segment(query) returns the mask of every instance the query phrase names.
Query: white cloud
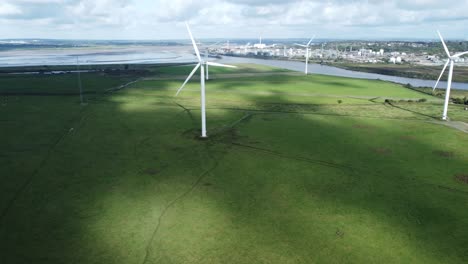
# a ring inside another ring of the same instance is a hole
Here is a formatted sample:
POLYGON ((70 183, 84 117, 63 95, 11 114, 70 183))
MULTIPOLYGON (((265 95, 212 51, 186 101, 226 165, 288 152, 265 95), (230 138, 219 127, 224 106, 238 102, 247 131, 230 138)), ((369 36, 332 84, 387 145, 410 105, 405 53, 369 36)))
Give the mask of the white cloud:
POLYGON ((65 3, 65 1, 63 0, 15 0, 14 2, 18 3, 31 4, 43 4, 60 3, 65 3))
POLYGON ((19 7, 18 7, 7 2, 3 2, 5 3, 0 3, 0 16, 4 16, 21 14, 21 9, 20 11, 19 7))
POLYGON ((0 29, 1 36, 17 36, 22 31, 25 37, 54 37, 68 36, 72 32, 64 32, 71 28, 75 28, 74 34, 100 38, 171 38, 186 37, 181 22, 189 20, 196 28, 201 28, 200 37, 241 37, 252 36, 262 32, 268 33, 273 37, 298 37, 313 30, 326 32, 328 37, 341 36, 345 37, 352 36, 357 32, 363 36, 385 36, 396 31, 407 36, 432 36, 431 28, 440 27, 451 32, 462 31, 466 32, 464 25, 468 20, 468 1, 450 0, 395 0, 391 1, 371 0, 296 0, 290 1, 276 0, 113 0, 3 0, 0 4, 0 21, 10 26, 0 29), (410 31, 416 27, 420 29, 416 34, 410 31), (36 21, 41 21, 40 28, 36 21))

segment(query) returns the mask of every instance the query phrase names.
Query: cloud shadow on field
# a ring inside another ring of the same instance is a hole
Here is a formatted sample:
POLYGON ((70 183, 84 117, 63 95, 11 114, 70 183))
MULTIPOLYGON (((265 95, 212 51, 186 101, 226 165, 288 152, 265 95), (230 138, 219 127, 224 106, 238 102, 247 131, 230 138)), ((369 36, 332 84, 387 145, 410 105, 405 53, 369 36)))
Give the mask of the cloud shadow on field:
MULTIPOLYGON (((454 174, 466 171, 466 148, 427 140, 431 136, 420 136, 421 131, 429 134, 446 133, 448 142, 459 136, 459 132, 418 121, 405 119, 383 120, 352 116, 328 116, 316 115, 326 107, 317 103, 309 114, 281 111, 297 103, 280 94, 244 95, 245 104, 256 106, 259 111, 208 108, 209 140, 199 140, 199 110, 191 105, 198 101, 198 94, 192 101, 190 92, 180 99, 167 100, 175 89, 174 82, 157 81, 157 88, 136 86, 115 93, 90 104, 84 113, 86 117, 73 122, 74 131, 67 134, 51 151, 50 156, 1 221, 0 234, 0 261, 6 263, 57 263, 68 262, 91 263, 234 263, 391 262, 466 262, 468 255, 465 246, 468 242, 466 203, 468 199, 468 188, 453 181, 454 174), (434 156, 434 150, 455 148, 453 157, 434 156), (258 101, 275 103, 280 108, 275 113, 258 101)), ((255 84, 242 81, 215 81, 219 89, 256 89, 255 84)), ((210 102, 224 99, 222 95, 208 92, 210 102)), ((261 79, 267 85, 288 82, 288 78, 271 81, 261 79)))

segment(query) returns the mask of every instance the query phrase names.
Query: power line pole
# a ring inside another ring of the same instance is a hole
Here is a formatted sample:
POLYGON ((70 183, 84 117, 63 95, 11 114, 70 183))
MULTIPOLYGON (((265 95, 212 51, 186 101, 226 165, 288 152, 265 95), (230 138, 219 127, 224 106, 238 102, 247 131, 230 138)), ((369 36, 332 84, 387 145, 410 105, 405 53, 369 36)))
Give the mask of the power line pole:
POLYGON ((82 106, 84 104, 83 99, 82 86, 80 70, 79 59, 77 56, 76 60, 77 64, 78 83, 80 95, 80 100, 82 106))

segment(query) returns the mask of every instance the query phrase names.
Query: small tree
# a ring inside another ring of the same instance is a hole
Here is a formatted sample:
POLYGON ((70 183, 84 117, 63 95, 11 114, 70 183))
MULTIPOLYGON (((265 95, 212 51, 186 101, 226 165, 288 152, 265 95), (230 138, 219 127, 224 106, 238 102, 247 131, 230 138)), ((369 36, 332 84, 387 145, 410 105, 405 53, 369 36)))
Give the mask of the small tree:
POLYGON ((461 99, 463 98, 453 98, 453 103, 458 104, 466 104, 466 96, 465 98, 461 99))

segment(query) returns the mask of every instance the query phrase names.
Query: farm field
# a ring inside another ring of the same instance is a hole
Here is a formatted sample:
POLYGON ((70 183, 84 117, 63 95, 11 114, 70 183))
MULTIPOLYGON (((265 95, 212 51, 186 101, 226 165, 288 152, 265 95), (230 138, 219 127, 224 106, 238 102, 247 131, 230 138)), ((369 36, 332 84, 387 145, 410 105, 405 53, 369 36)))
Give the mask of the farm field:
POLYGON ((460 105, 449 105, 450 123, 440 122, 443 101, 439 98, 387 82, 301 74, 263 66, 239 65, 239 69, 210 69, 210 79, 207 83, 207 113, 208 139, 200 140, 199 82, 192 80, 177 98, 175 93, 191 70, 190 66, 164 67, 148 66, 145 72, 116 75, 101 73, 82 73, 86 104, 80 106, 76 75, 0 75, 0 263, 327 263, 468 263, 468 151, 468 112, 460 105))
MULTIPOLYGON (((413 65, 405 64, 401 65, 389 64, 370 64, 348 63, 334 63, 333 66, 339 67, 351 70, 373 73, 395 76, 398 76, 412 78, 417 78, 431 80, 437 80, 441 72, 443 65, 439 66, 433 66, 413 65)), ((454 81, 459 82, 468 82, 468 67, 464 66, 454 67, 454 81)), ((442 80, 447 80, 447 71, 443 76, 442 80)))

